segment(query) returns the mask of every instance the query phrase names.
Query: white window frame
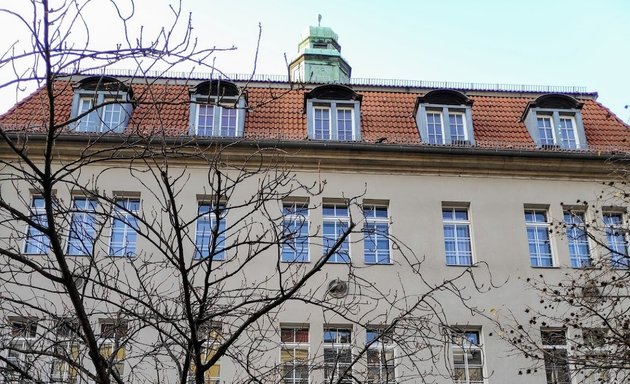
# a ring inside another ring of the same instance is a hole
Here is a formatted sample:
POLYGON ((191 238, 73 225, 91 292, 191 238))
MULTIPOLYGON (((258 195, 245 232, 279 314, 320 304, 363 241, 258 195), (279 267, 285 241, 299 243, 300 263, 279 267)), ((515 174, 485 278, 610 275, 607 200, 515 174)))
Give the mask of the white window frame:
POLYGON ((138 218, 141 208, 141 202, 140 197, 118 197, 112 207, 112 212, 110 238, 108 250, 108 255, 115 257, 130 257, 135 256, 136 252, 138 237, 138 218), (114 252, 114 229, 117 222, 121 223, 123 231, 122 237, 123 241, 122 247, 117 247, 116 250, 120 249, 124 253, 114 252), (137 203, 138 209, 131 209, 129 205, 137 203))
POLYGON ((616 268, 625 269, 630 267, 630 255, 628 247, 628 236, 626 232, 626 215, 624 211, 607 209, 603 210, 602 217, 605 229, 607 250, 610 257, 610 262, 612 266, 616 268), (618 223, 612 223, 607 220, 607 217, 614 217, 612 216, 620 218, 618 223), (615 238, 614 242, 611 242, 613 236, 615 238), (620 238, 621 242, 615 240, 620 238))
POLYGON ((64 358, 54 357, 51 366, 51 374, 50 378, 51 382, 58 382, 62 383, 75 384, 79 382, 80 378, 79 370, 75 367, 71 365, 67 359, 74 359, 77 365, 81 364, 79 361, 82 344, 79 339, 69 328, 71 325, 76 328, 77 324, 73 324, 73 320, 66 319, 58 323, 55 329, 55 351, 57 356, 62 356, 64 358))
POLYGON ((80 196, 74 196, 72 199, 72 210, 66 250, 67 255, 75 256, 92 255, 96 239, 96 210, 98 203, 96 199, 80 196), (77 205, 79 201, 83 202, 81 206, 77 205))
POLYGON ((244 128, 244 114, 245 104, 243 98, 231 97, 223 97, 198 95, 192 97, 191 108, 190 134, 199 137, 212 137, 235 138, 242 137, 244 128), (201 106, 208 108, 212 108, 212 124, 211 128, 205 128, 205 132, 200 132, 199 125, 199 118, 201 111, 201 106), (224 126, 223 121, 224 114, 229 113, 234 115, 235 123, 233 128, 227 125, 224 126), (228 133, 223 131, 228 128, 234 130, 233 134, 228 133))
POLYGON ((530 261, 530 266, 536 268, 552 268, 556 266, 556 263, 554 255, 554 249, 553 238, 550 232, 551 224, 549 218, 549 208, 535 208, 525 207, 524 211, 526 228, 526 232, 530 261), (544 265, 547 258, 543 258, 543 254, 539 246, 542 242, 538 237, 538 230, 545 229, 549 251, 549 259, 550 265, 544 265), (536 251, 533 255, 530 248, 529 230, 534 229, 536 234, 535 239, 536 251), (529 214, 534 214, 534 218, 537 213, 544 213, 545 222, 537 221, 529 221, 526 216, 529 214))
POLYGON ((547 384, 571 384, 571 375, 568 357, 569 351, 567 347, 567 343, 566 330, 559 328, 541 328, 541 337, 543 353, 545 374, 547 384), (564 344, 546 344, 544 338, 544 333, 559 332, 564 332, 564 344), (558 381, 560 373, 563 367, 555 363, 556 354, 564 354, 564 357, 566 364, 564 368, 568 377, 568 381, 558 381), (551 375, 551 381, 549 378, 551 375))
MULTIPOLYGON (((204 363, 208 361, 216 350, 221 342, 223 333, 223 324, 220 322, 210 322, 209 324, 202 326, 199 330, 199 332, 206 332, 206 338, 203 344, 204 352, 202 359, 204 363)), ((221 380, 221 360, 220 358, 204 372, 204 384, 220 384, 221 380), (214 368, 218 369, 218 376, 212 375, 213 371, 211 370, 214 368)), ((187 377, 187 384, 196 384, 194 363, 191 363, 187 377)))
POLYGON ((127 94, 123 92, 99 91, 83 91, 79 90, 75 95, 74 110, 73 116, 77 117, 85 113, 74 125, 74 131, 86 133, 103 133, 110 132, 121 133, 126 129, 132 113, 132 107, 127 94), (119 116, 118 122, 108 121, 105 120, 106 115, 112 113, 113 109, 119 116), (93 125, 86 125, 84 118, 93 123, 93 125), (87 108, 84 108, 85 102, 89 104, 87 108), (95 104, 98 107, 94 108, 95 104))
POLYGON ((416 119, 422 142, 431 145, 475 145, 472 117, 472 110, 470 105, 449 105, 441 104, 419 103, 416 115, 416 119), (429 133, 428 114, 435 114, 439 116, 441 131, 441 142, 437 142, 429 133), (464 139, 451 136, 451 128, 450 117, 453 115, 462 116, 462 122, 464 139))
MULTIPOLYGON (((28 224, 26 228, 24 245, 23 250, 25 254, 40 255, 44 255, 48 253, 48 249, 50 245, 50 239, 42 232, 28 224)), ((29 207, 30 211, 29 218, 34 221, 45 227, 48 225, 45 208, 45 200, 43 196, 39 195, 33 195, 31 198, 31 203, 29 207)))
POLYGON ((571 268, 579 268, 588 267, 592 265, 591 245, 585 224, 585 212, 576 210, 566 209, 563 212, 563 223, 565 226, 565 235, 567 239, 570 261, 571 268), (586 249, 586 254, 582 253, 582 249, 585 245, 586 249))
POLYGON ((324 338, 323 342, 324 354, 324 378, 326 382, 331 382, 331 377, 327 377, 326 370, 331 369, 333 373, 332 382, 343 384, 353 384, 353 370, 350 366, 350 375, 342 378, 340 376, 341 371, 345 371, 352 363, 353 359, 352 332, 352 328, 345 326, 324 326, 324 338), (349 353, 350 358, 348 363, 341 363, 338 357, 341 353, 349 353), (335 341, 331 342, 326 341, 326 332, 336 332, 335 341), (326 361, 326 350, 332 350, 335 357, 335 361, 326 361), (343 342, 339 333, 339 331, 348 332, 349 338, 348 342, 343 342))
POLYGON ((536 117, 537 129, 540 145, 544 147, 558 145, 558 143, 555 124, 554 123, 553 115, 545 113, 537 113, 536 117), (551 132, 551 138, 545 137, 545 141, 543 144, 542 132, 547 130, 551 132), (540 122, 542 121, 548 122, 549 126, 545 124, 541 127, 540 122))
MULTIPOLYGON (((10 324, 10 331, 7 342, 11 347, 6 350, 6 360, 23 369, 26 369, 30 367, 23 367, 27 362, 28 352, 37 339, 38 322, 34 319, 26 318, 13 318, 9 317, 8 320, 10 324), (24 332, 19 332, 21 328, 24 332)), ((20 384, 24 381, 20 379, 20 375, 12 370, 7 363, 7 371, 5 374, 7 378, 4 384, 20 384)))
POLYGON ((194 258, 199 260, 204 259, 208 259, 210 255, 210 244, 214 241, 212 237, 215 227, 217 231, 217 237, 215 253, 212 257, 212 261, 221 261, 226 260, 226 250, 225 250, 227 238, 226 233, 227 223, 226 219, 227 211, 226 205, 222 202, 218 206, 219 211, 217 224, 217 216, 215 213, 215 204, 204 201, 199 201, 195 226, 195 245, 194 258), (207 211, 202 213, 202 207, 207 207, 207 211), (203 232, 199 232, 202 225, 204 229, 203 232), (208 233, 204 230, 208 228, 208 233), (207 241, 203 240, 207 237, 207 241))
POLYGON ((446 265, 451 266, 470 266, 475 263, 472 240, 473 237, 472 228, 470 217, 470 209, 466 206, 461 206, 446 204, 442 206, 442 212, 443 230, 445 253, 446 261, 446 265), (455 263, 449 263, 449 253, 447 245, 447 226, 452 227, 454 236, 451 241, 454 242, 455 248, 453 255, 451 257, 455 258, 455 263), (449 218, 449 219, 444 218, 444 214, 446 211, 451 212, 455 217, 457 211, 463 211, 467 214, 465 220, 455 218, 453 219, 449 218), (460 239, 456 230, 460 227, 467 227, 468 239, 460 239), (460 243, 467 240, 470 255, 465 255, 466 250, 460 250, 459 247, 460 243), (470 261, 465 261, 468 257, 470 261))
POLYGON ((580 109, 564 109, 542 108, 530 108, 527 113, 523 121, 533 140, 539 148, 556 147, 569 150, 582 150, 587 148, 587 144, 580 109), (539 118, 544 119, 548 119, 553 138, 553 143, 546 142, 544 144, 541 139, 540 130, 538 122, 539 118), (573 136, 576 145, 572 145, 569 141, 563 140, 562 133, 564 128, 562 119, 571 119, 573 136))
POLYGON ((333 100, 307 99, 307 115, 308 135, 311 140, 335 141, 361 141, 361 135, 360 102, 351 100, 333 100), (347 137, 341 138, 339 132, 339 121, 340 116, 339 111, 351 111, 352 131, 352 136, 349 140, 347 137), (316 115, 316 110, 328 110, 329 119, 328 124, 328 137, 323 136, 319 137, 315 129, 316 125, 315 119, 316 115))
POLYGON ((483 347, 482 334, 481 329, 464 328, 455 330, 452 332, 452 339, 451 350, 453 361, 453 374, 458 369, 463 369, 465 378, 462 380, 458 380, 455 375, 453 379, 456 384, 484 384, 486 375, 485 370, 486 361, 483 347), (475 380, 471 379, 471 369, 477 369, 481 371, 482 380, 475 380), (477 364, 471 363, 472 353, 478 353, 481 359, 481 364, 477 364), (455 362, 455 355, 463 355, 463 365, 455 362), (470 340, 469 334, 474 334, 479 343, 475 343, 470 340))
POLYGON ((284 384, 308 384, 310 381, 310 330, 308 326, 281 326, 281 331, 280 354, 279 360, 281 368, 281 372, 286 369, 290 369, 292 373, 292 377, 290 380, 286 380, 284 375, 281 375, 281 382, 284 384), (297 377, 298 367, 306 365, 307 373, 307 379, 297 377), (298 341, 296 337, 296 332, 306 330, 307 337, 307 341, 298 341), (299 364, 300 360, 294 358, 298 355, 298 351, 306 352, 306 362, 302 364, 299 364), (289 331, 293 333, 293 341, 287 341, 283 340, 282 333, 289 331), (294 359, 283 361, 282 355, 285 351, 294 359))
POLYGON ((365 219, 365 225, 363 230, 364 234, 364 264, 389 265, 393 264, 392 257, 392 243, 390 240, 390 225, 391 221, 388 205, 363 203, 363 212, 365 219), (387 241, 387 250, 383 250, 378 247, 379 241, 387 241), (376 214, 376 210, 385 210, 386 217, 381 217, 376 214), (378 226, 385 226, 385 231, 378 230, 378 226), (374 259, 368 261, 368 252, 374 259), (370 243, 375 245, 374 249, 369 248, 370 243))
POLYGON ((121 344, 121 339, 128 333, 128 324, 125 322, 118 322, 109 319, 107 320, 101 320, 99 325, 100 327, 100 332, 98 341, 99 351, 102 357, 108 361, 115 352, 115 356, 112 360, 112 364, 111 368, 117 372, 122 378, 124 375, 125 365, 125 361, 127 358, 127 351, 124 344, 124 340, 121 344), (106 334, 106 327, 110 326, 113 327, 111 331, 111 335, 106 334), (106 352, 108 348, 110 352, 106 352))
POLYGON ((366 355, 367 361, 366 366, 367 372, 366 383, 371 384, 395 384, 397 375, 396 368, 396 351, 395 344, 389 334, 383 334, 383 327, 378 327, 376 328, 366 328, 366 342, 368 350, 366 355), (378 381, 370 380, 370 368, 374 368, 378 369, 378 381), (378 355, 378 364, 370 364, 370 353, 376 352, 378 355), (388 362, 392 364, 393 376, 390 377, 388 373, 388 362), (375 334, 371 341, 370 339, 370 335, 371 333, 375 334), (387 356, 391 353, 391 360, 389 360, 387 356))
POLYGON ((309 236, 310 224, 308 202, 285 202, 283 205, 283 240, 281 254, 281 261, 293 263, 306 263, 310 261, 309 244, 310 246, 309 236), (291 255, 293 257, 285 257, 291 255))
MULTIPOLYGON (((322 206, 322 255, 325 255, 330 247, 334 245, 339 237, 339 233, 343 232, 349 228, 350 220, 350 207, 344 203, 323 203, 322 206), (328 234, 324 231, 327 224, 330 224, 334 225, 335 234, 328 234), (331 215, 325 215, 325 209, 331 209, 335 212, 331 215), (346 209, 346 215, 344 216, 339 215, 338 210, 343 210, 346 209)), ((350 250, 350 234, 349 234, 334 254, 328 259, 327 263, 334 263, 349 264, 352 260, 350 250), (344 251, 347 255, 347 260, 344 255, 344 251)))

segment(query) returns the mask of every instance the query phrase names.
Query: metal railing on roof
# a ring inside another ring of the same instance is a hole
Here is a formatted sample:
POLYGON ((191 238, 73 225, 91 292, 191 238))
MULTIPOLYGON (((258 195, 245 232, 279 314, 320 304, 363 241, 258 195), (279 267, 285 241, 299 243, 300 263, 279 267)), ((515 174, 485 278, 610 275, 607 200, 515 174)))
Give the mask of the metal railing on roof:
MULTIPOLYGON (((371 86, 398 87, 408 88, 448 89, 486 91, 544 93, 586 94, 590 93, 585 86, 538 85, 518 84, 486 83, 439 81, 365 78, 351 78, 348 85, 371 86)), ((274 82, 288 82, 288 75, 250 74, 244 74, 212 72, 158 71, 154 70, 143 72, 138 70, 109 68, 105 69, 79 71, 83 75, 100 75, 130 77, 140 77, 186 79, 196 80, 223 79, 235 81, 274 82)))

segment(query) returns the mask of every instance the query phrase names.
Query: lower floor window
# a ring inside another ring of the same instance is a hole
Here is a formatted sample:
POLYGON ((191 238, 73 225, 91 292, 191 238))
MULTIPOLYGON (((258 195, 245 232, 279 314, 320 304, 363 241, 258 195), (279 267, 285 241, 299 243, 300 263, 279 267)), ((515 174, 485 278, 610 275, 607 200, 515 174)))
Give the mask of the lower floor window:
POLYGON ((483 374, 483 368, 484 364, 483 357, 483 353, 480 342, 480 331, 475 331, 466 330, 455 332, 452 337, 452 346, 453 368, 454 379, 457 384, 480 384, 484 383, 483 374))

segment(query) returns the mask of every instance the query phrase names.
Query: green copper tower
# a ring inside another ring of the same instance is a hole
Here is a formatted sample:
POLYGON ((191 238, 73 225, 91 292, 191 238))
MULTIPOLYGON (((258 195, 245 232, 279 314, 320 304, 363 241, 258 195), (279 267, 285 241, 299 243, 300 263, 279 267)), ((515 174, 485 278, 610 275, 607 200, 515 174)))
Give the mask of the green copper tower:
POLYGON ((338 42, 338 36, 330 27, 314 26, 310 26, 305 37, 298 46, 299 56, 289 65, 291 80, 295 82, 322 83, 349 83, 351 75, 351 67, 341 55, 341 47, 338 42))

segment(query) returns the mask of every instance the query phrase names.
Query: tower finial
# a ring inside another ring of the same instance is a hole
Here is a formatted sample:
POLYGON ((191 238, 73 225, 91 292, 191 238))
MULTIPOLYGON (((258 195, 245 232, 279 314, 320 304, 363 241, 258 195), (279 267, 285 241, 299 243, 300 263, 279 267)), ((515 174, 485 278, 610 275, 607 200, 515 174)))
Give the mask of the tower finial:
POLYGON ((318 14, 318 27, 322 26, 321 25, 322 15, 320 14, 318 14))

